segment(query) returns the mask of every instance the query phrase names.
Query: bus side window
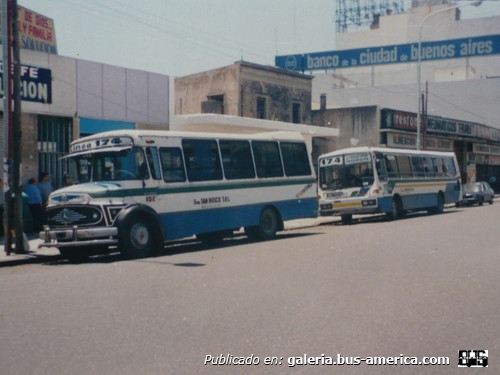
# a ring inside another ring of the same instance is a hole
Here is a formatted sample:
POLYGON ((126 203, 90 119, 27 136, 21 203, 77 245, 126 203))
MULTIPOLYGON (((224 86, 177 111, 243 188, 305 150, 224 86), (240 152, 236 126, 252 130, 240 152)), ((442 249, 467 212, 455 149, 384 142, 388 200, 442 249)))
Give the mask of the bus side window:
POLYGON ((425 176, 424 171, 424 167, 422 157, 417 155, 412 155, 411 158, 411 162, 414 174, 417 177, 423 177, 425 176))
POLYGON ((181 150, 180 148, 171 148, 163 147, 159 149, 160 155, 161 165, 163 172, 163 178, 165 182, 183 182, 186 180, 185 176, 184 167, 181 150))
POLYGON ((434 159, 434 168, 437 176, 444 176, 445 170, 445 169, 442 158, 439 158, 437 157, 432 159, 434 159))
POLYGON ((396 161, 396 159, 394 155, 385 155, 384 158, 387 170, 387 176, 390 177, 397 177, 399 176, 398 167, 396 161))
POLYGON ((280 144, 286 176, 307 176, 311 175, 311 170, 308 157, 306 145, 304 143, 292 142, 281 142, 280 144))
POLYGON ((445 174, 447 176, 452 176, 456 175, 456 171, 454 162, 452 157, 446 157, 445 159, 444 157, 445 169, 446 167, 445 174))
POLYGON ((153 147, 148 147, 144 150, 146 151, 146 156, 148 165, 151 172, 152 178, 158 180, 161 178, 160 168, 158 156, 157 151, 157 149, 153 147))
POLYGON ((255 162, 258 177, 264 178, 271 177, 283 177, 283 169, 277 141, 252 141, 252 146, 255 162))
POLYGON ((375 164, 378 178, 381 182, 387 180, 387 175, 388 173, 383 153, 375 152, 375 164))
POLYGON ((399 171, 401 177, 413 177, 413 173, 412 170, 409 156, 405 155, 397 155, 396 158, 398 163, 399 171))
POLYGON ((194 139, 183 139, 182 142, 186 165, 187 174, 190 181, 203 181, 222 180, 222 171, 219 154, 218 146, 216 140, 194 139))
POLYGON ((234 179, 251 179, 255 178, 255 173, 249 141, 231 140, 221 140, 219 142, 225 178, 229 180, 234 179))
POLYGON ((433 177, 437 176, 436 175, 436 170, 434 165, 433 158, 429 156, 425 156, 423 160, 424 171, 426 176, 433 177))

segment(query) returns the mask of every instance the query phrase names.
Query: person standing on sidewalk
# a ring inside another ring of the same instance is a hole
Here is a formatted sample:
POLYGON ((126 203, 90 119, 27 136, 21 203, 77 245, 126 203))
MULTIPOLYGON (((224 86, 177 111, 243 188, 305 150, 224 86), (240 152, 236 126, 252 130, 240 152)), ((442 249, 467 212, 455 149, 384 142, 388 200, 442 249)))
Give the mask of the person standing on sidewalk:
POLYGON ((4 236, 4 217, 3 219, 4 213, 4 196, 3 185, 3 181, 0 177, 0 236, 4 236))
POLYGON ((54 190, 49 173, 47 172, 42 172, 40 175, 40 180, 38 186, 40 190, 42 197, 42 199, 44 206, 47 204, 50 193, 54 190))
POLYGON ((54 189, 53 185, 51 181, 51 178, 48 172, 42 172, 40 175, 40 179, 38 184, 38 188, 39 188, 41 193, 43 205, 43 222, 42 220, 43 225, 47 224, 46 209, 47 204, 50 193, 54 191, 54 189))
POLYGON ((30 178, 24 192, 28 195, 29 199, 28 203, 33 220, 33 231, 38 232, 43 229, 44 213, 43 201, 41 192, 38 186, 36 178, 30 178))

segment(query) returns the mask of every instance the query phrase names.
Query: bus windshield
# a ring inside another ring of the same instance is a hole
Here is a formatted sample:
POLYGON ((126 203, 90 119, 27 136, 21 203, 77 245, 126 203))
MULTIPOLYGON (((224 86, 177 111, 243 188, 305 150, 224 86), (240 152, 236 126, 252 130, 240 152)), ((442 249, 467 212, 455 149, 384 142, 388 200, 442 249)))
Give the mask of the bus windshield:
POLYGON ((95 182, 131 180, 140 180, 149 178, 149 174, 143 150, 137 147, 116 151, 110 151, 94 153, 87 153, 74 156, 69 158, 69 174, 72 181, 76 183, 95 182))
POLYGON ((337 190, 349 188, 369 188, 374 182, 374 175, 370 153, 361 153, 359 154, 351 154, 322 159, 320 166, 320 185, 323 190, 337 190))

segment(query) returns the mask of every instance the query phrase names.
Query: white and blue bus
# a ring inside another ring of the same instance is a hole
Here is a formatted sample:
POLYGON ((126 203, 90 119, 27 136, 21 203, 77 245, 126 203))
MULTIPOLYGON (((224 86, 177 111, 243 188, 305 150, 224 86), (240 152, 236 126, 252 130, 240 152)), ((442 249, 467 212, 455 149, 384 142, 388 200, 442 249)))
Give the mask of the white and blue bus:
POLYGON ((108 252, 115 247, 124 255, 131 258, 149 256, 166 242, 195 235, 204 242, 217 242, 242 227, 250 238, 265 240, 273 238, 277 231, 284 229, 284 220, 317 217, 318 209, 316 178, 307 145, 299 133, 273 132, 248 135, 159 131, 125 130, 100 133, 74 141, 66 158, 70 177, 76 183, 52 192, 47 207, 48 224, 40 234, 44 241, 40 246, 56 247, 66 257, 81 257, 94 253, 108 252))
POLYGON ((392 219, 396 219, 408 211, 426 210, 432 213, 442 213, 445 204, 458 202, 461 198, 461 180, 457 160, 454 153, 366 147, 356 147, 328 153, 319 157, 319 173, 318 194, 321 216, 339 215, 343 223, 348 224, 352 222, 353 215, 385 213, 392 219))

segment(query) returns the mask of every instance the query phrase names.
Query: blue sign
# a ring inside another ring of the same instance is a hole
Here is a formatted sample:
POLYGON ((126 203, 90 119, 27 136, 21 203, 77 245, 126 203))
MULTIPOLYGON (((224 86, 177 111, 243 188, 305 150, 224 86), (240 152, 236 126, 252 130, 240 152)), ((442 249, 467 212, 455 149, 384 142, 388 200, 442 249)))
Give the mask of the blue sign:
MULTIPOLYGON (((275 58, 275 66, 290 71, 300 72, 316 70, 324 70, 376 65, 414 62, 418 62, 418 43, 405 44, 363 48, 348 50, 277 56, 275 58)), ((483 36, 430 42, 422 42, 420 55, 421 61, 487 56, 500 54, 500 35, 483 36)))
MULTIPOLYGON (((49 69, 42 68, 24 65, 21 65, 20 72, 21 79, 20 86, 20 90, 21 100, 42 103, 52 103, 52 89, 51 85, 52 83, 51 70, 49 69)), ((3 82, 3 73, 4 69, 3 62, 0 62, 0 98, 2 98, 4 93, 3 82)))

